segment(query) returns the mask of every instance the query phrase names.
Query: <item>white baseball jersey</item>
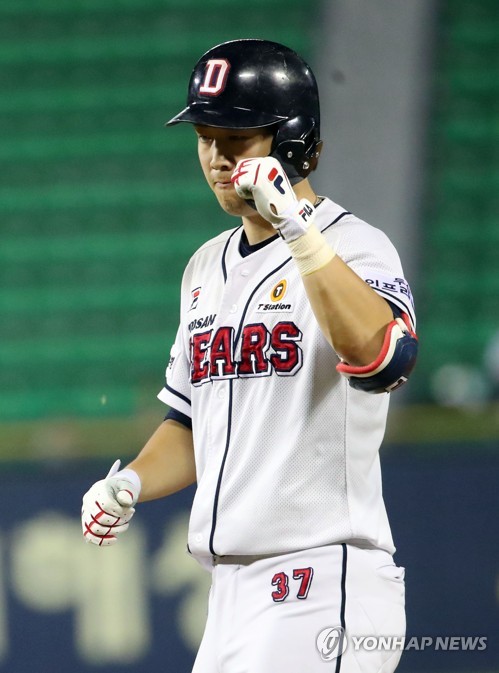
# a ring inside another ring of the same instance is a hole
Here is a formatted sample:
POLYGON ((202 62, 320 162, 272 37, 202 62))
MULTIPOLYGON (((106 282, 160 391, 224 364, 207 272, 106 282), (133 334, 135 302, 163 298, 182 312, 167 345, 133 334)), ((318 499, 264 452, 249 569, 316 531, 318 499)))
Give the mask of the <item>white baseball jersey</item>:
MULTIPOLYGON (((198 485, 191 513, 188 540, 189 551, 203 564, 210 563, 212 555, 245 555, 281 553, 343 542, 395 552, 382 496, 379 449, 384 433, 390 395, 370 394, 353 389, 335 369, 340 359, 321 332, 286 244, 278 237, 244 258, 239 249, 242 225, 207 242, 192 257, 183 276, 181 296, 181 320, 166 375, 166 387, 157 395, 161 400, 192 419, 198 485)), ((408 314, 415 328, 412 298, 396 251, 385 234, 357 218, 327 198, 316 209, 316 224, 345 262, 375 290, 408 314)))

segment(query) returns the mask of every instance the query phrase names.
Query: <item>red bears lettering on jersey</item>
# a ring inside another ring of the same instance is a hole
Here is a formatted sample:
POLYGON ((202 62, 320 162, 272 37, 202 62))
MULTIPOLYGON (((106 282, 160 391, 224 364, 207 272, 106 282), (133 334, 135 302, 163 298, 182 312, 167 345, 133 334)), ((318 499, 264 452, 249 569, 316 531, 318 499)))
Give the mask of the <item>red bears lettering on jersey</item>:
POLYGON ((303 360, 302 350, 298 344, 302 338, 302 331, 291 321, 278 322, 270 332, 263 323, 248 324, 243 327, 240 339, 241 347, 241 355, 238 362, 235 358, 236 345, 234 328, 226 326, 219 327, 214 334, 211 330, 191 335, 191 381, 193 385, 198 386, 209 381, 224 379, 268 376, 274 373, 278 375, 293 375, 301 368, 303 360))

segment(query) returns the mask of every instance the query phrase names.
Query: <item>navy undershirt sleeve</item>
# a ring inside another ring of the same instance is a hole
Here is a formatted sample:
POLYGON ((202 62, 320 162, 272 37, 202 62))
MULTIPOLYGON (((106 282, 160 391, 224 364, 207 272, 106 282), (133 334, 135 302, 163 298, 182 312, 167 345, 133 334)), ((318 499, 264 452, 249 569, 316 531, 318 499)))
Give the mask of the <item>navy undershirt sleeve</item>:
POLYGON ((394 317, 394 319, 399 318, 401 317, 402 311, 400 308, 393 303, 386 299, 385 300, 389 305, 392 310, 394 317))
POLYGON ((192 420, 186 415, 171 407, 169 411, 166 416, 164 420, 169 420, 167 419, 173 420, 180 423, 192 431, 192 420))

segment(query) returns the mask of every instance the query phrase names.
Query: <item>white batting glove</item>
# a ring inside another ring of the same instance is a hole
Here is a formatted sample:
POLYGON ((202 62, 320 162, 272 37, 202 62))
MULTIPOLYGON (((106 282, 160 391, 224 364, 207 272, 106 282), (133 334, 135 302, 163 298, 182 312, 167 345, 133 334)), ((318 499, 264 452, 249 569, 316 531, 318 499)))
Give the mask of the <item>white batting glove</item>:
POLYGON ((231 178, 237 193, 243 199, 253 201, 257 210, 262 217, 271 223, 287 243, 293 242, 305 234, 313 221, 315 210, 312 204, 306 199, 298 200, 287 176, 280 163, 272 157, 246 159, 239 161, 231 178))
POLYGON ((95 483, 83 497, 82 516, 82 525, 84 540, 99 546, 108 546, 117 543, 117 536, 127 530, 131 519, 135 511, 133 507, 137 501, 140 493, 141 487, 140 479, 135 471, 129 469, 119 470, 121 460, 116 460, 105 479, 95 483))

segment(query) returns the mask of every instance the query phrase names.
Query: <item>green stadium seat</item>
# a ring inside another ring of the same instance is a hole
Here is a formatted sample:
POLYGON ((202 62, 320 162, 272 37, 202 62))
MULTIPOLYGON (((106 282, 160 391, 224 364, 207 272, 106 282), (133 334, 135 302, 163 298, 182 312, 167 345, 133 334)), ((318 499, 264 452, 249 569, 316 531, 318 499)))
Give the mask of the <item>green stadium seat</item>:
MULTIPOLYGON (((166 132, 164 123, 184 104, 188 77, 198 56, 215 43, 242 36, 259 36, 286 42, 307 56, 312 39, 303 30, 313 6, 305 0, 255 0, 252 6, 266 11, 266 26, 262 29, 260 11, 245 14, 244 34, 234 35, 234 26, 240 23, 242 0, 113 0, 1 0, 0 77, 3 85, 0 100, 0 217, 2 224, 0 269, 0 421, 49 416, 97 416, 134 413, 146 387, 152 404, 163 377, 178 319, 180 282, 184 266, 195 249, 209 237, 218 234, 224 221, 198 169, 193 129, 181 126, 166 132), (184 210, 181 223, 175 213, 180 202, 184 210)), ((227 216, 225 227, 236 224, 227 216)))
POLYGON ((420 399, 428 399, 428 380, 435 368, 450 362, 462 362, 479 366, 487 343, 498 328, 499 302, 499 119, 499 82, 496 65, 499 57, 499 4, 494 0, 444 0, 440 5, 440 32, 437 52, 434 97, 434 115, 431 127, 431 157, 428 189, 432 206, 424 220, 424 236, 426 248, 423 271, 424 279, 419 306, 419 322, 422 348, 415 379, 420 399))

